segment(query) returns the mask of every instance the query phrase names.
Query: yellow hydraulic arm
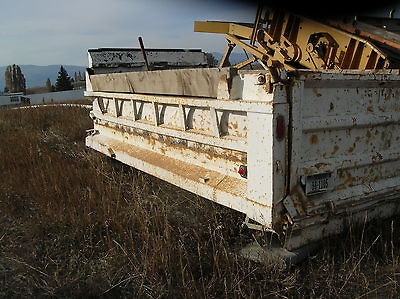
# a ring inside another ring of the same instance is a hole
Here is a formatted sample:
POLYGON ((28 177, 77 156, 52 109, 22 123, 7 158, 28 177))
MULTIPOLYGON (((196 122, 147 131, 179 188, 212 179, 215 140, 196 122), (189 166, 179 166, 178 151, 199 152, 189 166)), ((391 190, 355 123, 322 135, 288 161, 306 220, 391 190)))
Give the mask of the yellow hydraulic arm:
POLYGON ((287 69, 298 69, 302 68, 313 69, 383 69, 392 67, 390 57, 368 39, 359 36, 332 25, 280 10, 259 6, 254 23, 239 23, 204 21, 196 21, 194 25, 194 31, 225 34, 229 44, 219 66, 225 66, 232 50, 236 45, 241 47, 247 52, 251 54, 250 58, 235 66, 241 68, 257 60, 266 68, 280 65, 287 69))

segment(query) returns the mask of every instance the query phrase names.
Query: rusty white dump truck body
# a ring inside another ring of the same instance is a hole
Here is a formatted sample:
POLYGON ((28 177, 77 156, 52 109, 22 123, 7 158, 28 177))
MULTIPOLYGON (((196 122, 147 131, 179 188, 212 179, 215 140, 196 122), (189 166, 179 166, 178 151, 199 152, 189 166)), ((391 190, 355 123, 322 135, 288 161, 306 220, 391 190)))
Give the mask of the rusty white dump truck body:
POLYGON ((289 72, 286 80, 272 84, 267 71, 238 71, 228 68, 199 68, 189 69, 99 74, 88 75, 85 95, 93 99, 93 108, 90 113, 95 125, 86 138, 87 146, 124 163, 220 204, 241 212, 279 235, 285 249, 294 250, 342 231, 348 224, 392 216, 399 211, 400 171, 400 76, 398 70, 375 71, 321 71, 301 70, 289 72))

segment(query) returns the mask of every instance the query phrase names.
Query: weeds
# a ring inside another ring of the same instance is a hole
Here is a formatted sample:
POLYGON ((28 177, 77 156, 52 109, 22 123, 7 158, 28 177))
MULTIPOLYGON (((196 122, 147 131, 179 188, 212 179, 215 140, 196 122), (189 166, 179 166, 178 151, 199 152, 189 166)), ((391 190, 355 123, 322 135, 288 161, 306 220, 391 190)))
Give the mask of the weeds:
POLYGON ((300 265, 288 269, 251 262, 240 257, 236 249, 248 241, 250 234, 241 229, 242 215, 109 159, 84 146, 85 130, 93 127, 87 110, 79 108, 59 108, 50 107, 26 110, 0 110, 0 296, 10 298, 16 297, 65 298, 252 298, 355 298, 398 297, 399 269, 399 224, 396 220, 378 221, 351 230, 338 237, 326 240, 319 251, 300 265))

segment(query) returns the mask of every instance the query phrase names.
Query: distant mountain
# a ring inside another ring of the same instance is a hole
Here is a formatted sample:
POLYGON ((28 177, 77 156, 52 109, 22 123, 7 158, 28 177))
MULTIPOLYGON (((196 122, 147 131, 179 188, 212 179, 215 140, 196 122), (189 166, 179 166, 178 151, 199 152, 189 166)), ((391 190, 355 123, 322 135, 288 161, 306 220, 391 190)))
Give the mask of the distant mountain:
MULTIPOLYGON (((55 84, 58 74, 61 65, 50 65, 46 66, 28 65, 19 65, 25 77, 26 83, 27 88, 42 86, 44 86, 47 78, 50 78, 51 83, 55 84)), ((71 78, 75 78, 74 77, 75 72, 80 72, 84 74, 86 68, 82 66, 68 65, 62 65, 66 70, 71 78)), ((7 66, 0 66, 0 91, 3 91, 5 86, 5 81, 4 74, 7 66)))
MULTIPOLYGON (((41 86, 45 86, 45 82, 49 77, 52 84, 55 84, 58 74, 61 65, 50 65, 46 66, 30 65, 19 65, 24 75, 26 80, 26 84, 27 88, 37 87, 41 86)), ((80 72, 84 74, 86 67, 82 66, 70 65, 62 65, 67 71, 70 77, 73 78, 75 72, 80 72)), ((232 52, 230 58, 230 63, 235 64, 242 61, 246 59, 245 53, 239 52, 232 52)), ((7 66, 0 66, 0 93, 4 90, 5 85, 5 81, 4 74, 7 66)), ((219 62, 223 54, 219 52, 212 52, 213 55, 219 62)))

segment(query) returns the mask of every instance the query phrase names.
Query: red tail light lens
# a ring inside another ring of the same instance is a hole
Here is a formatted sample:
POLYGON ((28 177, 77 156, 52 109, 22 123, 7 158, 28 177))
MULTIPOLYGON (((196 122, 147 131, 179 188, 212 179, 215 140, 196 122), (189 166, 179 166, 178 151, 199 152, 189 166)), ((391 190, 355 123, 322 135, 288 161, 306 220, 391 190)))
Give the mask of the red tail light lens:
POLYGON ((243 165, 240 165, 238 171, 239 175, 244 178, 247 178, 247 166, 243 165))
POLYGON ((285 135, 285 120, 283 116, 282 115, 278 115, 276 118, 276 138, 278 141, 282 141, 284 139, 285 135))

